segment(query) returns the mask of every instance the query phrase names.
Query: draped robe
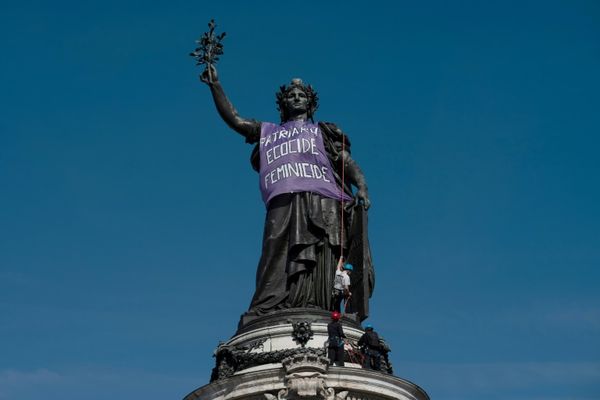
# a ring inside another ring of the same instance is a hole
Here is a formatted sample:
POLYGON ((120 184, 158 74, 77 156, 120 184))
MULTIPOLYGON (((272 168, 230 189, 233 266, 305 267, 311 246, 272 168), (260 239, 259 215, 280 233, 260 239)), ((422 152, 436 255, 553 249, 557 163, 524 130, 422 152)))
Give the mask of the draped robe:
MULTIPOLYGON (((331 310, 333 283, 337 262, 343 248, 347 260, 354 265, 351 288, 354 293, 346 312, 355 312, 361 320, 368 316, 368 300, 374 288, 374 271, 368 242, 366 212, 356 201, 345 204, 342 212, 340 200, 325 197, 311 192, 282 193, 268 202, 263 237, 262 251, 256 274, 256 289, 246 317, 264 315, 280 309, 291 308, 312 308, 331 310), (344 219, 344 234, 340 230, 342 218, 344 219)), ((327 155, 333 167, 336 183, 348 194, 354 198, 349 181, 342 182, 342 148, 350 153, 350 141, 335 124, 320 122, 320 127, 327 155)), ((251 158, 252 167, 258 171, 260 166, 259 146, 255 145, 251 158)), ((247 142, 256 143, 260 137, 258 133, 247 137, 247 142)))

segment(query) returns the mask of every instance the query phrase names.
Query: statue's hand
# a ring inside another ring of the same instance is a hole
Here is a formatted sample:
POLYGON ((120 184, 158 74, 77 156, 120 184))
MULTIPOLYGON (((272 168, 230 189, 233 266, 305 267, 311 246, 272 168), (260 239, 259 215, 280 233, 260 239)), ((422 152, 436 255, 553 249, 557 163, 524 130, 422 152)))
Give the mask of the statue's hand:
POLYGON ((217 82, 218 82, 218 76, 217 71, 215 66, 211 64, 207 64, 207 68, 205 70, 200 76, 200 80, 205 83, 209 85, 211 85, 217 82))
POLYGON ((360 204, 362 204, 365 210, 369 209, 371 204, 369 199, 368 192, 364 189, 359 189, 357 193, 356 192, 356 196, 360 204))

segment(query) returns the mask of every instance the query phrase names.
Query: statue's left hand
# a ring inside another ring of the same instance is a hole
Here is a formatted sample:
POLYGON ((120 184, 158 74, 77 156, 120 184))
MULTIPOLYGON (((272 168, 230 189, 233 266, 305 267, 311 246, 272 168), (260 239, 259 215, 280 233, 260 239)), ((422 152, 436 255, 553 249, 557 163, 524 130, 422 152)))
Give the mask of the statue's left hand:
POLYGON ((359 189, 357 193, 356 194, 356 198, 358 199, 359 203, 363 205, 364 209, 367 210, 369 209, 371 204, 370 201, 367 191, 363 189, 359 189))
POLYGON ((200 76, 200 80, 210 86, 211 85, 217 82, 218 82, 218 76, 217 71, 215 66, 211 64, 208 64, 205 70, 200 76))

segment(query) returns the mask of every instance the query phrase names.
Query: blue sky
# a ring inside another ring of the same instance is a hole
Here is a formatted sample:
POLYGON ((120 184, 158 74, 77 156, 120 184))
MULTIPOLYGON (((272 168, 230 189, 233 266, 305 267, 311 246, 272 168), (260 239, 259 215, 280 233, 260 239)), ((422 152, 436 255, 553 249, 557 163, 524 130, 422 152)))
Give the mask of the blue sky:
POLYGON ((598 156, 600 124, 600 3, 594 1, 418 2, 251 2, 31 1, 1 3, 0 121, 0 400, 61 399, 179 398, 208 381, 215 345, 231 336, 252 295, 264 215, 256 175, 249 167, 250 147, 220 120, 189 54, 211 17, 228 33, 219 72, 226 91, 242 116, 276 122, 274 91, 295 76, 315 85, 321 99, 318 119, 336 122, 351 136, 354 155, 367 175, 371 195, 370 234, 377 279, 370 320, 390 344, 396 374, 422 386, 435 399, 549 400, 600 399, 600 161, 598 156))

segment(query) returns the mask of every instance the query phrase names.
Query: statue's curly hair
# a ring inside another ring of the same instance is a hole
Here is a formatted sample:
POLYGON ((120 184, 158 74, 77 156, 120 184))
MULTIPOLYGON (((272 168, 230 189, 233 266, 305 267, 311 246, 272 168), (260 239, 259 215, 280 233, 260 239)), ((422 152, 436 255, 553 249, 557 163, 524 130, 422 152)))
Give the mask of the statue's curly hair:
POLYGON ((280 86, 280 90, 276 94, 276 100, 277 108, 280 113, 280 118, 282 123, 287 121, 289 118, 285 104, 285 99, 287 95, 292 89, 297 88, 301 90, 306 94, 308 101, 308 107, 307 111, 309 119, 314 123, 313 116, 318 107, 318 95, 311 85, 305 85, 301 79, 296 78, 291 81, 289 86, 284 85, 280 86))

